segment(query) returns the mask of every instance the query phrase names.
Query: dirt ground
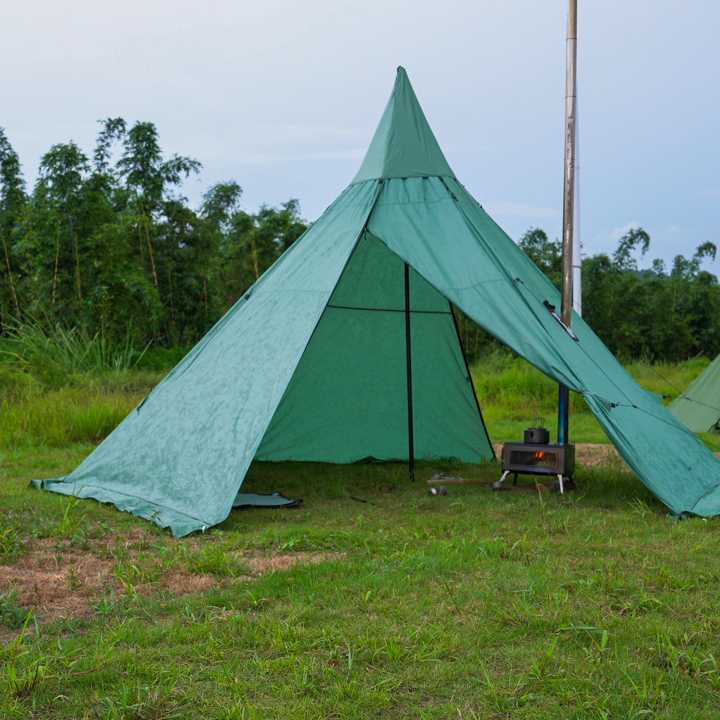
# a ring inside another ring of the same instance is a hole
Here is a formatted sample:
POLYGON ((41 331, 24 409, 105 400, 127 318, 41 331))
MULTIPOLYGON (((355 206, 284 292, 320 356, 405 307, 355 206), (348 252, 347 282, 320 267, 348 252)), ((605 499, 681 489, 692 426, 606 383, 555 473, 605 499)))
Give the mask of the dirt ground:
MULTIPOLYGON (((118 561, 109 551, 109 541, 94 541, 88 550, 63 547, 56 539, 34 541, 14 564, 0 566, 0 593, 13 593, 14 600, 25 609, 32 610, 38 620, 46 622, 62 619, 87 617, 92 614, 97 603, 104 597, 113 596, 120 598, 132 591, 143 596, 166 589, 176 596, 203 592, 227 582, 248 581, 267 573, 286 570, 299 563, 314 564, 337 557, 331 553, 303 552, 276 554, 253 551, 235 553, 236 558, 249 568, 249 575, 229 579, 205 573, 194 573, 177 566, 159 574, 153 574, 157 579, 151 582, 140 582, 130 589, 117 574, 118 561)), ((135 531, 123 541, 129 549, 123 563, 132 563, 138 552, 137 545, 143 543, 143 531, 135 531)))

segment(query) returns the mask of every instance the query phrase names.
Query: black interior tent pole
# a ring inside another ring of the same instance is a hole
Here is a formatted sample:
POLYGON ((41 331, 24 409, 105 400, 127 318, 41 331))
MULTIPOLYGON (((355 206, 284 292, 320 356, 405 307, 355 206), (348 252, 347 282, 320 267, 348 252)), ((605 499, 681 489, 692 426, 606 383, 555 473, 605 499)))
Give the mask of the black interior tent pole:
MULTIPOLYGON (((576 148, 576 103, 577 85, 576 76, 577 54, 577 0, 569 0, 566 51, 565 143, 564 160, 563 228, 562 279, 562 296, 561 315, 563 323, 569 328, 571 324, 573 308, 573 257, 574 203, 576 148)), ((559 388, 558 417, 558 443, 564 444, 569 442, 569 389, 561 384, 559 388)))
POLYGON ((410 310, 410 268, 408 264, 404 263, 405 328, 406 350, 406 378, 407 400, 408 428, 408 460, 410 477, 414 482, 415 478, 414 435, 413 400, 412 369, 411 313, 410 310))

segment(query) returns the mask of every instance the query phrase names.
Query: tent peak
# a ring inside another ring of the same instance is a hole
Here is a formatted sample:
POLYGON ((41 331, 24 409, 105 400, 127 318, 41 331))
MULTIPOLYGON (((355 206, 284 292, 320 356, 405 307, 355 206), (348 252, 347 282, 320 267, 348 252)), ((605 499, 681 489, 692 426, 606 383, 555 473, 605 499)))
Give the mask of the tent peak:
POLYGON ((399 177, 438 176, 454 176, 420 106, 404 67, 398 66, 393 90, 359 171, 354 179, 354 183, 372 179, 399 177))

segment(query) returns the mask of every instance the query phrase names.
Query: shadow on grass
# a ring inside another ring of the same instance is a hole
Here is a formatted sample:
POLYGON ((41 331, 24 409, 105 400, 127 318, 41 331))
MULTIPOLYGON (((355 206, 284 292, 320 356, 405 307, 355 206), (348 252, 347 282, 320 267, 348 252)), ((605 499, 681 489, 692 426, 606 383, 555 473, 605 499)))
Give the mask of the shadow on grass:
MULTIPOLYGON (((448 498, 461 497, 471 502, 477 511, 500 502, 508 504, 539 502, 534 480, 542 480, 549 488, 550 482, 544 479, 521 475, 517 491, 497 493, 491 490, 491 484, 501 475, 498 461, 477 465, 446 462, 418 462, 414 482, 409 476, 407 465, 397 462, 344 465, 305 462, 257 463, 253 465, 243 486, 244 490, 264 493, 278 491, 290 497, 304 499, 306 509, 315 504, 365 504, 369 513, 374 508, 396 509, 403 504, 417 508, 417 502, 429 497, 429 481, 435 473, 443 472, 466 479, 468 484, 448 485, 448 498)), ((642 506, 655 513, 664 513, 668 510, 618 459, 592 468, 579 467, 576 474, 577 490, 562 497, 554 492, 542 493, 542 502, 608 509, 642 506)), ((243 520, 243 511, 231 515, 233 523, 243 520)), ((283 511, 279 517, 288 517, 283 511)), ((267 511, 271 516, 276 511, 267 511)))

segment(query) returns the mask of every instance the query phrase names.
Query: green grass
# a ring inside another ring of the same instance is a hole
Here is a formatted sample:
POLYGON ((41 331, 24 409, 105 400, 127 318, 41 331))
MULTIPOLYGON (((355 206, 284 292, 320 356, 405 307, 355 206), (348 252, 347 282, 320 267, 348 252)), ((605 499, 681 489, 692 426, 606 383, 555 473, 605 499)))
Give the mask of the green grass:
MULTIPOLYGON (((490 433, 494 440, 501 442, 521 438, 523 428, 533 425, 545 426, 554 434, 557 423, 557 384, 520 358, 513 358, 504 352, 490 354, 472 366, 473 380, 490 433)), ((644 388, 661 396, 667 404, 675 399, 710 362, 705 358, 696 358, 679 364, 652 364, 640 361, 629 362, 625 367, 644 388)), ((581 398, 573 394, 571 401, 571 437, 574 442, 589 443, 607 443, 607 437, 581 398)), ((720 450, 720 436, 715 432, 702 434, 703 440, 714 450, 720 450)))
MULTIPOLYGON (((149 351, 149 370, 108 369, 67 374, 61 386, 45 382, 42 375, 33 375, 23 364, 0 362, 0 447, 13 448, 38 445, 60 447, 76 442, 97 443, 140 402, 168 370, 157 363, 165 359, 164 353, 149 351)), ((474 364, 471 372, 487 426, 494 441, 502 442, 521 437, 523 429, 531 425, 544 425, 554 432, 556 425, 557 385, 523 360, 500 352, 491 354, 474 364)), ((663 396, 669 403, 707 366, 707 359, 700 358, 674 365, 652 365, 638 361, 627 365, 628 371, 647 389, 663 396)), ((580 397, 572 396, 571 437, 576 442, 604 443, 608 439, 580 397)), ((711 448, 720 451, 720 438, 717 433, 706 433, 702 437, 711 448)), ((167 351, 168 358, 177 359, 173 352, 167 351)))
MULTIPOLYGON (((486 486, 497 476, 497 466, 419 465, 417 483, 409 482, 404 465, 255 464, 244 487, 261 493, 276 489, 305 501, 300 510, 241 510, 207 534, 177 541, 156 527, 107 506, 28 489, 29 479, 61 475, 75 466, 119 418, 147 393, 162 372, 95 372, 51 389, 32 377, 23 387, 0 392, 0 564, 21 569, 38 541, 61 558, 88 552, 110 563, 121 592, 109 587, 98 595, 88 616, 45 621, 8 589, 0 587, 0 718, 86 719, 415 718, 598 718, 716 718, 720 699, 720 616, 716 608, 720 579, 720 545, 715 521, 669 519, 664 509, 620 463, 578 471, 579 492, 563 497, 533 492, 492 493, 486 486), (305 563, 250 579, 247 557, 323 553, 323 563, 305 563), (177 571, 217 579, 215 588, 181 596, 162 587, 161 578, 177 571), (426 481, 440 469, 485 483, 450 487, 448 496, 429 496, 426 481)), ((498 440, 517 438, 524 427, 539 420, 554 428, 555 386, 523 363, 493 356, 472 371, 491 433, 498 440)), ((695 362, 654 371, 639 363, 629 368, 648 388, 662 393, 687 384, 703 363, 695 362)), ((604 441, 592 417, 577 404, 572 424, 577 441, 604 441)), ((81 590, 83 579, 72 577, 71 588, 81 590)))
POLYGON ((0 626, 4 626, 11 629, 21 629, 25 624, 31 611, 19 605, 14 592, 10 591, 0 593, 0 626))
POLYGON ((34 319, 21 320, 4 328, 4 335, 0 355, 41 379, 47 384, 62 385, 75 374, 110 370, 119 371, 131 369, 138 365, 146 349, 138 350, 134 345, 131 327, 127 328, 123 339, 110 338, 103 330, 91 334, 80 327, 66 327, 60 323, 34 319))
MULTIPOLYGON (((279 489, 306 499, 300 511, 237 511, 218 530, 181 544, 145 523, 90 501, 69 505, 65 498, 26 489, 26 480, 42 470, 53 475, 69 468, 86 447, 44 451, 33 459, 19 451, 6 457, 0 489, 4 523, 11 522, 23 538, 34 533, 57 539, 58 547, 93 547, 93 538, 117 538, 117 573, 131 588, 179 562, 191 572, 214 573, 226 584, 205 593, 177 598, 165 593, 102 599, 90 618, 29 626, 19 642, 8 641, 0 655, 0 718, 88 718, 453 718, 715 718, 720 695, 718 591, 720 556, 712 522, 697 520, 674 522, 635 479, 617 468, 580 472, 581 491, 565 498, 527 493, 494 494, 482 485, 453 487, 447 497, 429 497, 424 483, 437 468, 421 464, 416 484, 409 484, 404 466, 255 465, 247 485, 257 491, 279 489), (248 580, 224 559, 249 550, 266 553, 329 552, 328 560, 248 580), (121 541, 134 527, 148 530, 140 559, 129 557, 121 541), (159 557, 161 566, 143 564, 159 557), (76 538, 85 528, 92 537, 76 538)), ((454 467, 453 472, 488 482, 496 476, 495 467, 454 467)), ((24 616, 16 601, 7 611, 15 629, 24 616)))
MULTIPOLYGON (((25 381, 4 393, 0 384, 0 447, 12 448, 37 446, 60 447, 77 442, 98 443, 139 403, 162 377, 162 373, 143 371, 123 371, 89 376, 75 376, 69 384, 60 388, 48 387, 33 381, 25 381)), ((3 368, 0 364, 0 382, 3 368)))

